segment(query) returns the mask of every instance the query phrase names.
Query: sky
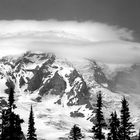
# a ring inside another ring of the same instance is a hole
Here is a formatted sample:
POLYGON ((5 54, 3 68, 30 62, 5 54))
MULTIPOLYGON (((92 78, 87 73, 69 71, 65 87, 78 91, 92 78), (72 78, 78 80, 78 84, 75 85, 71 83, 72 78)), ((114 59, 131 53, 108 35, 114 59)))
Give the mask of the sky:
POLYGON ((9 55, 13 55, 22 53, 29 50, 46 52, 50 51, 54 52, 58 55, 66 57, 70 59, 83 58, 91 58, 108 63, 122 63, 126 64, 131 63, 140 63, 140 27, 139 29, 140 21, 140 7, 139 9, 140 1, 138 0, 81 0, 0 0, 0 44, 1 52, 0 56, 9 55))

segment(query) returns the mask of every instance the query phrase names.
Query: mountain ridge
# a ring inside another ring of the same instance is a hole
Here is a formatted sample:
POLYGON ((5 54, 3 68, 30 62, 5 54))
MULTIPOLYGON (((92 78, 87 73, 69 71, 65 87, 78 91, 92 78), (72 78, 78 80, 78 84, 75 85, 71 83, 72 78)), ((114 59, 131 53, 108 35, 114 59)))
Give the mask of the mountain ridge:
MULTIPOLYGON (((91 126, 94 118, 95 112, 96 94, 100 91, 102 92, 104 105, 103 110, 105 114, 105 118, 107 119, 112 111, 116 110, 119 115, 120 104, 121 98, 125 94, 115 93, 110 90, 108 86, 108 80, 105 75, 100 66, 95 62, 93 62, 93 69, 90 69, 90 66, 85 68, 91 70, 84 74, 79 71, 68 61, 57 58, 54 54, 50 53, 40 53, 27 52, 22 56, 16 59, 9 57, 5 57, 0 60, 0 68, 1 90, 1 104, 6 106, 7 95, 5 91, 10 84, 15 85, 16 99, 17 105, 20 109, 15 110, 26 120, 23 126, 24 132, 27 124, 27 116, 23 116, 27 113, 29 104, 33 104, 35 109, 36 114, 35 118, 38 122, 37 124, 41 123, 44 127, 43 128, 39 127, 38 134, 40 138, 41 135, 47 138, 49 136, 44 136, 46 134, 42 134, 41 130, 44 132, 49 127, 44 124, 48 124, 52 131, 57 131, 63 136, 61 132, 64 131, 64 125, 66 125, 66 134, 71 125, 78 122, 83 128, 88 124, 91 126), (81 124, 81 119, 85 123, 81 124)), ((138 122, 140 114, 136 115, 134 112, 134 122, 138 122)), ((89 133, 90 127, 85 127, 85 131, 89 133)), ((133 103, 131 106, 135 107, 133 103)), ((130 97, 127 95, 128 99, 130 97)))

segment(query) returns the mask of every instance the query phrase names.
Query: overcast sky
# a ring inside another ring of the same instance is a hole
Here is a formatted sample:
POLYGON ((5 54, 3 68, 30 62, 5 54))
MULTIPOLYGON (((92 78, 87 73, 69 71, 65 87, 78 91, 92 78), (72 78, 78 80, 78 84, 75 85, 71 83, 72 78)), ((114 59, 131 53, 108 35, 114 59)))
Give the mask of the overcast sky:
POLYGON ((27 50, 46 51, 52 51, 62 56, 68 57, 72 59, 76 57, 85 58, 92 58, 108 63, 140 63, 140 20, 140 7, 139 9, 140 1, 138 0, 72 0, 0 0, 0 45, 1 51, 0 56, 12 54, 18 54, 22 53, 27 50))

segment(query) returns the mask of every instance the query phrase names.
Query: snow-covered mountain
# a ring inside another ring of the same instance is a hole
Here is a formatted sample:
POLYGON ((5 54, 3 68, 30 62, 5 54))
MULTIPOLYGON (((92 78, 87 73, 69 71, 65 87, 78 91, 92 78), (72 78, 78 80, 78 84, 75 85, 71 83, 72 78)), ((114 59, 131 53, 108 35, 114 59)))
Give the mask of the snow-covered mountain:
MULTIPOLYGON (((26 135, 30 105, 32 104, 34 109, 37 132, 39 139, 49 139, 51 140, 67 138, 69 132, 71 127, 75 124, 79 124, 82 129, 86 135, 85 138, 89 140, 91 135, 90 130, 94 122, 96 95, 100 90, 103 94, 103 99, 104 105, 103 110, 107 120, 112 111, 116 110, 118 114, 121 106, 120 102, 123 95, 127 95, 126 96, 130 102, 130 108, 132 115, 132 120, 136 125, 136 129, 139 125, 140 121, 139 100, 140 96, 137 94, 127 94, 128 89, 127 84, 129 85, 128 81, 121 86, 121 79, 125 80, 125 72, 120 71, 111 79, 108 78, 105 71, 103 67, 96 62, 90 60, 86 60, 80 64, 80 63, 72 63, 65 59, 59 58, 51 53, 40 53, 27 52, 23 56, 19 57, 3 57, 0 61, 0 110, 7 105, 7 96, 6 90, 9 85, 15 86, 15 96, 17 107, 16 111, 25 121, 22 127, 26 135), (124 77, 121 76, 122 72, 124 77)), ((131 67, 131 73, 133 73, 134 77, 136 76, 133 71, 137 71, 138 76, 139 70, 139 66, 135 65, 136 66, 131 67)), ((134 87, 134 91, 139 90, 134 87)), ((129 77, 128 71, 126 76, 129 77)), ((133 89, 132 85, 130 88, 133 89)))

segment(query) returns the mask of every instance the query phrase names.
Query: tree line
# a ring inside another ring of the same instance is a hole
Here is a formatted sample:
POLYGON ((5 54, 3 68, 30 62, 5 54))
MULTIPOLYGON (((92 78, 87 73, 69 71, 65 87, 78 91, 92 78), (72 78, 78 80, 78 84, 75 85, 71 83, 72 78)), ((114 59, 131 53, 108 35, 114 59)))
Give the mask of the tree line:
MULTIPOLYGON (((8 100, 8 106, 7 108, 2 110, 2 114, 1 118, 2 122, 1 127, 1 131, 0 140, 26 140, 26 139, 22 130, 21 125, 24 121, 25 120, 21 119, 19 115, 15 114, 14 109, 17 108, 15 104, 14 93, 14 88, 10 87, 8 90, 9 97, 8 100)), ((34 121, 34 116, 32 106, 31 106, 29 118, 28 125, 28 127, 27 140, 37 140, 37 136, 35 132, 36 130, 34 126, 35 122, 34 121)))
MULTIPOLYGON (((133 133, 135 132, 134 130, 134 126, 131 121, 130 113, 129 108, 129 104, 125 97, 122 98, 121 102, 122 106, 120 112, 120 118, 118 118, 116 111, 115 111, 110 114, 110 118, 108 122, 108 125, 105 121, 102 109, 103 105, 102 97, 102 93, 100 91, 97 95, 96 111, 94 127, 93 125, 92 129, 93 135, 92 139, 95 140, 106 140, 104 139, 111 140, 140 140, 140 132, 139 130, 139 134, 137 137, 133 138, 133 133), (103 133, 103 129, 107 129, 106 128, 108 129, 108 133, 106 139, 105 137, 105 133, 103 133)), ((83 136, 79 127, 74 125, 71 131, 73 133, 70 133, 71 136, 69 137, 73 140, 80 140, 84 137, 83 136)))
MULTIPOLYGON (((91 131, 93 134, 92 140, 103 140, 107 139, 108 140, 130 140, 132 139, 132 135, 135 131, 134 130, 134 126, 131 121, 131 118, 129 108, 129 104, 125 97, 124 96, 121 102, 122 106, 120 112, 120 118, 118 118, 116 111, 112 112, 109 119, 108 123, 106 123, 102 109, 103 105, 102 97, 102 93, 100 91, 97 95, 96 111, 95 114, 93 128, 92 126, 91 131), (108 133, 106 139, 105 137, 105 133, 102 131, 106 129, 107 128, 108 133)), ((1 131, 0 140, 37 140, 36 130, 35 126, 34 115, 32 105, 31 107, 29 116, 28 127, 27 137, 26 139, 22 130, 21 125, 24 121, 25 120, 21 119, 19 115, 15 114, 14 109, 17 108, 15 103, 14 94, 14 90, 11 86, 8 90, 9 94, 8 102, 8 106, 7 108, 2 110, 2 114, 1 118, 2 122, 1 127, 1 131)), ((79 140, 84 139, 84 136, 79 126, 75 124, 71 129, 69 134, 68 139, 73 140, 79 140)), ((139 136, 134 140, 140 140, 140 132, 139 130, 139 136)))

